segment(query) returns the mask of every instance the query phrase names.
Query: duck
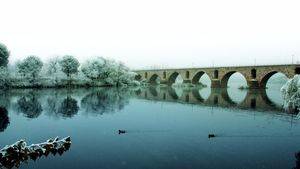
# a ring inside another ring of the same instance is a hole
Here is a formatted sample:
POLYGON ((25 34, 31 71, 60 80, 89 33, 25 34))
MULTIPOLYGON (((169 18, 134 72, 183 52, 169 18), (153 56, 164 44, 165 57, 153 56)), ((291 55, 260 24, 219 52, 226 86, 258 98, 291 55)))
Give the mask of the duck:
POLYGON ((118 134, 125 134, 127 132, 124 130, 118 130, 118 134))
POLYGON ((208 134, 208 138, 212 138, 217 136, 214 134, 208 134))

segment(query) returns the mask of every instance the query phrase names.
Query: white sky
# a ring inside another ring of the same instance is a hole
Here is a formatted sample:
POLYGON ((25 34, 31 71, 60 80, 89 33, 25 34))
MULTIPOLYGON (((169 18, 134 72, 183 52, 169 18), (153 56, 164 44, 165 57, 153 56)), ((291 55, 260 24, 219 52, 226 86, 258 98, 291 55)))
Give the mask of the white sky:
POLYGON ((132 68, 147 68, 154 66, 181 67, 223 65, 253 65, 256 59, 256 64, 269 64, 292 63, 292 57, 295 62, 300 59, 300 1, 283 0, 279 1, 273 0, 213 0, 197 1, 184 0, 180 1, 174 0, 114 0, 100 1, 84 0, 80 1, 70 0, 0 0, 1 7, 0 14, 0 42, 6 44, 11 52, 11 62, 21 59, 29 55, 36 55, 45 60, 56 55, 73 54, 81 61, 93 56, 103 56, 112 58, 122 61, 132 68))

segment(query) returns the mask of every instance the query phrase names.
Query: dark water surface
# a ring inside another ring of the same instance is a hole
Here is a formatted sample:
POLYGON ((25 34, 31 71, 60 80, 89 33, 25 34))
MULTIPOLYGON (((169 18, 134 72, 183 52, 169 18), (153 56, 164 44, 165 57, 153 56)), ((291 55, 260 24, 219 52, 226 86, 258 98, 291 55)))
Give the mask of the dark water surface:
POLYGON ((23 138, 30 143, 39 143, 56 136, 72 136, 72 147, 62 155, 43 157, 35 161, 31 161, 27 164, 22 164, 20 168, 33 168, 51 169, 55 168, 86 169, 176 169, 221 169, 252 169, 256 168, 267 169, 290 169, 297 167, 295 155, 300 149, 300 121, 296 114, 285 113, 282 108, 282 101, 279 91, 271 89, 264 91, 253 90, 245 91, 234 89, 220 90, 207 88, 201 89, 180 89, 151 87, 140 89, 110 89, 106 88, 92 89, 56 90, 52 89, 42 90, 15 90, 1 93, 0 100, 0 106, 7 109, 8 115, 2 114, 0 118, 0 143, 1 147, 23 138), (210 133, 215 133, 217 137, 210 139, 206 136, 210 133), (125 129, 127 133, 118 135, 118 129, 125 129))

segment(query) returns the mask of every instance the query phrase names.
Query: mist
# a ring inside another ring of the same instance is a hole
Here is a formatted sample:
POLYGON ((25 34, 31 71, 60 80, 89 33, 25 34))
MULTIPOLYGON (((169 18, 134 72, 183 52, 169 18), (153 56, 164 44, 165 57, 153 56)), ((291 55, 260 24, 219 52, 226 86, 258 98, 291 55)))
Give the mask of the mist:
POLYGON ((2 8, 0 12, 2 25, 0 27, 0 42, 5 44, 11 52, 10 64, 31 55, 38 55, 44 62, 52 57, 68 54, 76 56, 81 62, 92 56, 102 56, 122 61, 132 69, 175 67, 200 67, 223 66, 252 65, 281 64, 297 63, 300 59, 300 26, 299 19, 300 13, 299 8, 300 2, 291 0, 279 1, 266 0, 243 1, 232 0, 226 1, 217 0, 211 1, 180 1, 168 0, 140 1, 136 0, 122 1, 115 0, 111 1, 94 1, 90 0, 80 1, 69 1, 47 0, 43 1, 33 0, 21 1, 12 0, 1 2, 2 8))

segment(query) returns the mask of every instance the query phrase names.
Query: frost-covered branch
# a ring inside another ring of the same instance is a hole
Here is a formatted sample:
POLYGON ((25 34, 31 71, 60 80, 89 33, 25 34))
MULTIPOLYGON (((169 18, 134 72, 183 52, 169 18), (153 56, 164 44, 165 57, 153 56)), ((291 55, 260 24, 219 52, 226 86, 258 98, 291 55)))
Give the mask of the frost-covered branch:
POLYGON ((11 168, 15 167, 19 167, 22 162, 26 162, 30 159, 35 160, 40 157, 43 156, 48 156, 51 152, 54 156, 57 153, 61 155, 70 148, 71 144, 71 138, 69 137, 64 138, 60 140, 57 136, 55 139, 50 139, 43 143, 35 144, 34 144, 27 146, 27 144, 24 140, 20 140, 15 143, 11 145, 7 146, 0 150, 0 157, 1 167, 11 168))
POLYGON ((300 77, 299 75, 295 75, 292 79, 288 80, 286 84, 281 88, 281 92, 284 100, 284 108, 289 111, 299 111, 300 105, 300 77))

